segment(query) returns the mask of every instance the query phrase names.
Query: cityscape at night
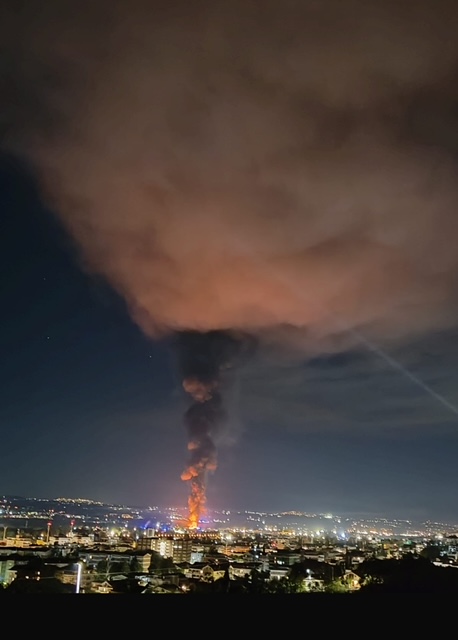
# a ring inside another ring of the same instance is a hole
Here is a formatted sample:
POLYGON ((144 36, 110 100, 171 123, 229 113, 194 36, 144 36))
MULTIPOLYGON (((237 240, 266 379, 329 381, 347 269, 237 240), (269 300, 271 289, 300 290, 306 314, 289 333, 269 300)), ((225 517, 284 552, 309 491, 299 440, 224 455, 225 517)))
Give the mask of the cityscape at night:
POLYGON ((196 593, 366 593, 374 583, 383 585, 390 573, 380 567, 403 566, 407 576, 414 561, 423 569, 433 567, 443 574, 420 576, 420 580, 435 585, 440 578, 448 589, 455 583, 449 580, 458 566, 458 525, 379 518, 346 518, 330 513, 318 514, 295 511, 272 513, 227 510, 211 512, 195 527, 184 527, 179 523, 186 520, 187 507, 134 507, 105 504, 87 499, 56 498, 52 500, 3 496, 0 503, 0 582, 4 589, 20 592, 25 579, 28 587, 24 592, 34 592, 30 585, 54 585, 54 592, 97 594, 141 593, 182 595, 196 593))
POLYGON ((0 592, 135 593, 346 593, 447 591, 458 589, 458 465, 458 215, 458 6, 449 0, 407 2, 231 0, 158 1, 42 0, 39 5, 7 0, 0 5, 0 210, 2 214, 0 265, 2 320, 0 343, 0 592))

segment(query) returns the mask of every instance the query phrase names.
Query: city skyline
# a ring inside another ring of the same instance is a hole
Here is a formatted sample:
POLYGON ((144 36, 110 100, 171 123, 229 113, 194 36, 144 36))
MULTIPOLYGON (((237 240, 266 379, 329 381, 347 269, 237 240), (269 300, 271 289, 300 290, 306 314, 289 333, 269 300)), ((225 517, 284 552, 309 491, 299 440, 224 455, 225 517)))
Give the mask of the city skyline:
POLYGON ((61 531, 66 533, 87 528, 107 530, 112 537, 126 534, 139 536, 146 535, 146 530, 159 532, 163 535, 184 534, 202 536, 208 533, 225 531, 279 533, 287 535, 309 535, 321 538, 331 535, 341 540, 353 535, 376 536, 388 536, 432 538, 456 537, 458 526, 457 522, 430 520, 424 521, 392 517, 387 514, 312 513, 295 510, 275 512, 263 512, 255 509, 247 510, 230 509, 208 510, 197 528, 186 526, 187 505, 125 505, 104 503, 83 498, 56 498, 50 499, 34 497, 0 496, 0 523, 4 530, 20 533, 26 531, 41 531, 44 527, 51 532, 61 531))
POLYGON ((323 6, 234 1, 230 8, 205 0, 193 9, 180 0, 175 14, 140 0, 118 14, 106 0, 87 3, 77 19, 66 5, 58 13, 52 0, 39 15, 1 9, 0 41, 8 54, 1 106, 0 208, 3 218, 0 260, 2 311, 0 378, 0 494, 89 496, 110 504, 184 504, 192 496, 194 523, 207 508, 388 514, 392 517, 458 521, 455 493, 458 482, 458 303, 456 100, 457 9, 444 0, 434 8, 419 0, 418 20, 382 0, 373 8, 357 0, 347 12, 332 0, 323 6), (204 348, 192 352, 189 338, 197 334, 204 348))
POLYGON ((0 502, 1 523, 0 542, 0 592, 16 593, 135 594, 239 593, 250 594, 277 594, 398 592, 449 593, 456 590, 456 572, 458 553, 456 527, 434 522, 424 523, 382 519, 345 519, 329 514, 322 515, 293 512, 276 514, 222 512, 209 517, 207 527, 198 530, 177 525, 182 516, 177 509, 169 509, 167 514, 150 507, 144 512, 135 508, 96 504, 84 499, 76 504, 71 498, 48 501, 31 498, 22 500, 3 496, 0 502))

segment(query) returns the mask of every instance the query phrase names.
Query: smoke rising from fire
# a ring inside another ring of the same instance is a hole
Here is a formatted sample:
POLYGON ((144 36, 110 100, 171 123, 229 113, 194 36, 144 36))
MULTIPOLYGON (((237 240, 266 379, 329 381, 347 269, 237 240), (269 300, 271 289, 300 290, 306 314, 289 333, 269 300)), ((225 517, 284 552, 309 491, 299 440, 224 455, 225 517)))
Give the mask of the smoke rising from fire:
POLYGON ((217 470, 217 454, 214 438, 225 417, 221 394, 222 372, 233 364, 236 358, 240 358, 243 352, 247 353, 247 347, 252 347, 253 341, 243 336, 221 331, 205 332, 182 332, 177 336, 175 343, 179 356, 184 389, 194 400, 184 416, 188 432, 188 448, 190 455, 189 462, 181 477, 185 481, 189 482, 190 492, 188 501, 189 511, 188 527, 195 528, 199 525, 200 517, 205 513, 207 473, 217 470))

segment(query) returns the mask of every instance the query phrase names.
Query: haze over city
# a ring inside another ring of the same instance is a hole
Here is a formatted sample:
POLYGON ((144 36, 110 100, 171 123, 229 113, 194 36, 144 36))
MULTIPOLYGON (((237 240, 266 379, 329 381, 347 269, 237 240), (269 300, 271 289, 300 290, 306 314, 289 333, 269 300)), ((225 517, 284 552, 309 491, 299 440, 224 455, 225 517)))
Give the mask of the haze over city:
POLYGON ((137 505, 188 505, 188 525, 196 527, 208 508, 373 515, 458 522, 455 492, 458 480, 458 377, 457 126, 458 10, 452 2, 321 2, 220 1, 180 2, 79 2, 45 0, 38 10, 6 1, 0 9, 0 38, 6 59, 0 81, 1 113, 0 209, 3 217, 0 258, 2 310, 0 385, 0 485, 2 495, 86 497, 107 503, 137 505))

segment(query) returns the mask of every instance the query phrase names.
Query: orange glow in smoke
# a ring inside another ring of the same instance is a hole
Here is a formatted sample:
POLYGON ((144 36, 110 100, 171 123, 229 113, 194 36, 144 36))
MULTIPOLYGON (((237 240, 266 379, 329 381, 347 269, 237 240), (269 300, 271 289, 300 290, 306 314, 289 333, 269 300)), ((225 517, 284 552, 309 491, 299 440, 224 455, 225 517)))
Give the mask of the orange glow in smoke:
POLYGON ((188 378, 183 381, 183 386, 184 390, 188 393, 198 402, 206 402, 211 399, 213 391, 217 387, 217 383, 215 381, 209 382, 204 382, 200 380, 193 378, 188 378))

